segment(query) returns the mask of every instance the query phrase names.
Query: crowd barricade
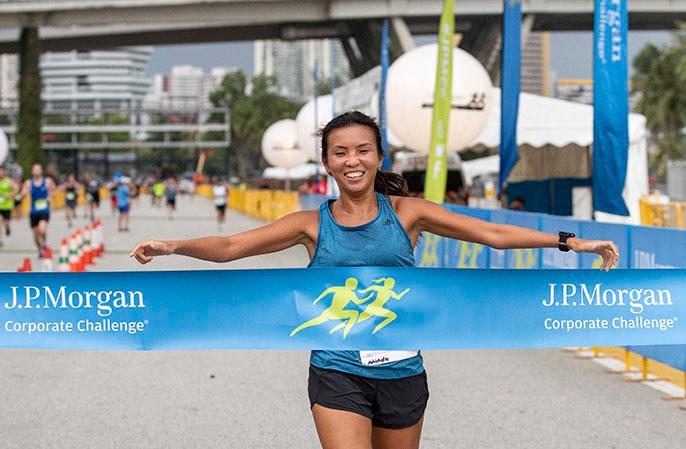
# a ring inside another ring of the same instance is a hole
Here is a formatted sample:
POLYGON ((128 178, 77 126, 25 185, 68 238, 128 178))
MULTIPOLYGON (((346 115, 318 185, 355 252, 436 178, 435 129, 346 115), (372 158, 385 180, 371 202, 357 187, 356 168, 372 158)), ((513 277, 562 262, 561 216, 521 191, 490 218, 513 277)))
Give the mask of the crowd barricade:
MULTIPOLYGON (((573 232, 581 237, 604 240, 614 240, 621 254, 616 268, 648 269, 653 268, 686 268, 686 230, 594 222, 544 214, 497 209, 483 209, 445 204, 448 209, 460 214, 492 222, 516 225, 551 233, 562 231, 573 232)), ((442 268, 539 269, 598 269, 603 260, 595 254, 577 254, 573 252, 561 252, 555 248, 514 250, 499 250, 468 242, 464 242, 424 233, 420 236, 415 249, 416 266, 442 268)), ((633 346, 625 348, 634 353, 686 373, 686 345, 667 345, 663 346, 633 346)), ((301 209, 316 209, 327 197, 319 195, 300 195, 301 209)))
POLYGON ((300 205, 297 192, 286 191, 246 189, 247 190, 234 189, 230 189, 228 201, 230 208, 246 214, 252 217, 267 221, 272 221, 290 213, 300 210, 300 205))
POLYGON ((205 197, 211 199, 213 198, 213 186, 210 184, 200 184, 195 187, 194 193, 197 195, 205 197))
POLYGON ((660 196, 656 197, 650 195, 640 199, 640 209, 641 223, 645 225, 686 229, 686 202, 679 202, 659 201, 660 196))

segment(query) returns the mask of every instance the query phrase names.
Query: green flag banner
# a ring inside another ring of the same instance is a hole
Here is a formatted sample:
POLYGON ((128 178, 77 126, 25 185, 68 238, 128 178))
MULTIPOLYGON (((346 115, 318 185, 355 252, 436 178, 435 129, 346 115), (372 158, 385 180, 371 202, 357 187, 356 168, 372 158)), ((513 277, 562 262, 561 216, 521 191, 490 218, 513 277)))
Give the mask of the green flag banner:
POLYGON ((439 26, 439 33, 437 65, 432 122, 432 132, 430 144, 430 149, 426 171, 424 196, 427 200, 442 204, 444 200, 447 176, 447 146, 449 126, 449 119, 451 108, 453 39, 454 33, 454 0, 445 0, 439 26))

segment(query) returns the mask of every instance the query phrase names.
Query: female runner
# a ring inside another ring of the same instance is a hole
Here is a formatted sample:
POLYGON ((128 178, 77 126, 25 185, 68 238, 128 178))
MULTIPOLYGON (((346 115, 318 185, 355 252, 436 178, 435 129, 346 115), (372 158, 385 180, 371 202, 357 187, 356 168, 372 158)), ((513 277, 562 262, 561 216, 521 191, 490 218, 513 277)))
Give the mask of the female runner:
MULTIPOLYGON (((130 255, 145 265, 156 256, 178 254, 216 262, 226 262, 246 257, 279 251, 302 243, 310 254, 310 267, 348 266, 414 266, 413 248, 422 231, 457 239, 478 243, 501 249, 551 247, 600 254, 603 258, 602 269, 609 270, 618 260, 618 251, 613 242, 586 240, 565 233, 566 242, 560 243, 558 236, 514 226, 491 223, 453 213, 440 205, 422 199, 407 197, 405 180, 399 175, 380 171, 383 158, 379 128, 373 120, 359 112, 348 112, 335 118, 322 129, 322 160, 328 173, 334 177, 340 189, 340 199, 324 202, 317 211, 295 212, 265 226, 230 236, 207 237, 180 241, 144 241, 135 246, 130 255)), ((308 390, 312 413, 323 449, 418 449, 425 408, 429 395, 421 354, 415 351, 389 351, 382 358, 357 351, 312 351, 308 390), (389 362, 375 364, 380 358, 389 362)))

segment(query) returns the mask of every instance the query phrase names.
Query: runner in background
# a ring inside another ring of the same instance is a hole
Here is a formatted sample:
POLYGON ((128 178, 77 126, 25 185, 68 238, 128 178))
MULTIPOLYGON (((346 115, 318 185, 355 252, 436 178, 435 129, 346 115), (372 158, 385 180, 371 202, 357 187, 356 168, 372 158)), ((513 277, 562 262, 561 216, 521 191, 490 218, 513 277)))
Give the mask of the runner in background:
MULTIPOLYGON (((23 198, 22 193, 22 188, 20 188, 14 198, 14 202, 15 214, 16 218, 20 218, 24 215, 21 206, 23 198)), ((22 186, 23 184, 21 175, 17 175, 15 178, 15 184, 18 186, 22 186)))
POLYGON ((77 202, 81 186, 76 180, 74 175, 70 173, 66 182, 59 188, 64 191, 65 197, 65 213, 69 228, 73 227, 73 222, 76 217, 76 210, 77 202))
POLYGON ((222 230, 223 223, 225 222, 225 212, 227 204, 228 194, 228 189, 226 184, 219 178, 215 176, 214 180, 212 192, 213 192, 213 200, 216 211, 218 230, 222 230))
POLYGON ((122 176, 121 172, 115 172, 112 178, 107 185, 109 191, 111 208, 111 212, 114 216, 118 209, 117 198, 117 193, 118 189, 122 176))
POLYGON ((124 176, 119 178, 118 184, 116 188, 116 202, 119 213, 118 224, 118 232, 129 232, 129 228, 130 198, 131 194, 135 188, 135 187, 129 178, 124 176))
POLYGON ((4 236, 9 236, 11 232, 11 214, 15 205, 14 202, 16 194, 19 190, 18 186, 10 176, 8 176, 7 171, 4 167, 0 167, 0 247, 4 246, 3 239, 4 236))
POLYGON ((165 194, 169 219, 173 218, 172 214, 176 209, 176 200, 178 185, 174 177, 169 177, 165 182, 165 194))
MULTIPOLYGON (((91 222, 95 220, 95 209, 99 208, 100 204, 100 189, 101 185, 97 175, 93 172, 86 175, 86 191, 85 195, 86 199, 86 212, 90 218, 91 222)), ((84 214, 84 219, 86 216, 84 214)))
POLYGON ((152 187, 152 203, 154 207, 161 207, 162 202, 162 198, 164 194, 165 188, 165 184, 158 178, 154 183, 152 187))
POLYGON ((24 182, 22 193, 22 197, 29 195, 31 203, 29 218, 34 240, 41 259, 46 245, 48 224, 50 217, 50 203, 54 195, 55 185, 52 179, 43 176, 43 171, 40 164, 34 164, 31 169, 32 177, 24 182))

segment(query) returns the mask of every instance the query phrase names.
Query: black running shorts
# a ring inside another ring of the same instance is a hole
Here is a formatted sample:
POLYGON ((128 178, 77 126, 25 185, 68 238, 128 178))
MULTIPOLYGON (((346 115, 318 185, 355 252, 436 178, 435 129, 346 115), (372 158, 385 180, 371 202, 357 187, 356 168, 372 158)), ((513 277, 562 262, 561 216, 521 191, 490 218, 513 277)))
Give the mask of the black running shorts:
POLYGON ((37 227, 40 221, 44 221, 49 222, 50 217, 50 213, 32 213, 34 214, 30 214, 30 227, 32 228, 37 227))
POLYGON ((399 379, 376 379, 358 376, 333 370, 323 369, 310 365, 308 385, 308 390, 311 407, 317 404, 323 407, 340 410, 353 412, 371 419, 373 426, 391 429, 399 429, 408 427, 417 423, 423 416, 429 396, 426 373, 399 379))

